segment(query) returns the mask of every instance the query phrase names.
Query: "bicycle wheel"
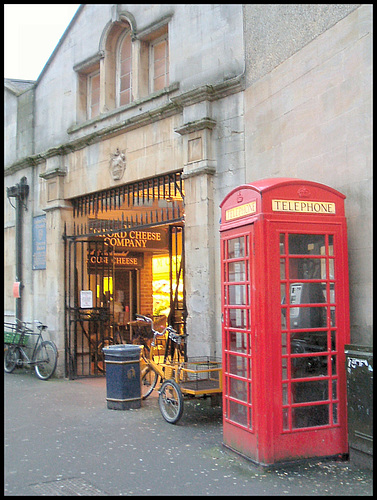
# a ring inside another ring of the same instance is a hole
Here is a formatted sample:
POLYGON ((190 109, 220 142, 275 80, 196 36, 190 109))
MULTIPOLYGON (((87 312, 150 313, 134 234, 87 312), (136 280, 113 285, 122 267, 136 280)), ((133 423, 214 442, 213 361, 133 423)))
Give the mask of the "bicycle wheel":
POLYGON ((172 379, 164 381, 161 387, 159 397, 159 407, 162 415, 167 422, 173 424, 177 423, 181 417, 183 413, 183 397, 180 389, 177 383, 172 379))
POLYGON ((4 355, 4 368, 5 372, 10 373, 12 373, 17 365, 18 360, 21 359, 21 353, 18 347, 16 346, 9 346, 6 350, 6 351, 4 355))
POLYGON ((38 377, 43 380, 47 380, 54 374, 57 364, 57 349, 55 345, 52 341, 47 340, 42 342, 37 351, 35 357, 36 363, 35 368, 35 372, 38 377))
POLYGON ((105 371, 105 365, 104 354, 102 350, 102 349, 111 345, 114 345, 114 341, 111 337, 107 337, 102 340, 97 344, 95 356, 96 362, 97 360, 97 367, 99 372, 104 373, 105 371))
POLYGON ((116 329, 114 333, 113 339, 113 343, 116 344, 123 344, 123 341, 122 336, 119 330, 120 329, 116 329))
POLYGON ((153 370, 148 366, 147 366, 142 370, 141 385, 141 392, 142 400, 146 399, 152 392, 155 388, 157 384, 159 377, 159 375, 153 370))

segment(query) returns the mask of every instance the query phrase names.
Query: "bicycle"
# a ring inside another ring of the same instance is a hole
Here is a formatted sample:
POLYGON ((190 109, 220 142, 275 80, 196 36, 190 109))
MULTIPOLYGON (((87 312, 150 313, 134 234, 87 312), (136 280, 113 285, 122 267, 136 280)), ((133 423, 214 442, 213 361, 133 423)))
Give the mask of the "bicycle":
POLYGON ((141 371, 142 399, 146 399, 157 386, 159 379, 163 380, 171 376, 173 363, 183 362, 185 359, 185 354, 183 348, 183 340, 187 335, 178 334, 174 328, 170 326, 165 327, 162 332, 158 332, 154 327, 153 320, 148 317, 136 314, 136 320, 145 322, 150 326, 152 338, 151 342, 143 336, 139 336, 137 340, 143 347, 141 355, 142 364, 141 371))
POLYGON ((93 368, 95 374, 105 372, 105 366, 104 357, 102 349, 110 345, 117 343, 109 330, 113 328, 107 324, 109 320, 109 314, 107 308, 98 307, 88 310, 80 310, 78 314, 79 323, 81 327, 81 331, 84 337, 83 338, 87 344, 91 358, 91 362, 94 364, 93 368))
MULTIPOLYGON (((141 326, 131 339, 122 334, 118 325, 115 324, 110 326, 111 333, 106 336, 101 340, 93 344, 93 361, 96 360, 98 372, 105 373, 105 363, 103 349, 113 345, 127 344, 131 343, 133 344, 142 345, 149 354, 150 347, 150 339, 154 336, 150 330, 148 321, 147 328, 146 325, 141 326)), ((135 328, 135 323, 132 327, 135 328)), ((148 393, 145 397, 146 397, 150 394, 148 393)))
POLYGON ((8 323, 4 323, 4 343, 9 344, 6 350, 4 358, 4 369, 6 373, 12 373, 16 367, 26 365, 33 366, 36 374, 41 380, 47 380, 54 374, 57 365, 58 353, 56 346, 51 340, 44 340, 42 332, 49 327, 36 320, 38 331, 38 334, 26 325, 31 323, 22 322, 18 325, 8 323), (34 345, 31 345, 33 337, 37 337, 34 345), (30 357, 27 351, 31 352, 30 357))

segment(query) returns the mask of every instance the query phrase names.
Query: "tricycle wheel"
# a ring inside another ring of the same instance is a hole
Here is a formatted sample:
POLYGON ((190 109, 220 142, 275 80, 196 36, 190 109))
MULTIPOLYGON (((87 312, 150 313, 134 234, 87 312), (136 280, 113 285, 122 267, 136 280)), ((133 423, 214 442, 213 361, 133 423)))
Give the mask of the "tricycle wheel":
POLYGON ((177 383, 174 380, 170 379, 163 382, 161 387, 159 397, 159 405, 161 413, 165 420, 169 423, 174 424, 178 422, 181 417, 183 413, 183 398, 182 393, 177 383))

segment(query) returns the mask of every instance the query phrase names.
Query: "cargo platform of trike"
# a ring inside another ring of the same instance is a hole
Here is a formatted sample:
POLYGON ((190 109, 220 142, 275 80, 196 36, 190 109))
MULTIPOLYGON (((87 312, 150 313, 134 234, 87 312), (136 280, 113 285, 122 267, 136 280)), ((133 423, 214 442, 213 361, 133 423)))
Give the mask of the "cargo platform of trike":
POLYGON ((161 368, 165 369, 165 373, 170 373, 169 378, 162 379, 162 384, 158 390, 159 394, 159 405, 161 413, 166 421, 173 424, 177 423, 183 414, 184 398, 211 397, 211 401, 216 401, 215 396, 222 393, 222 374, 221 361, 210 357, 201 357, 199 358, 193 358, 181 363, 173 362, 160 364, 161 368))
POLYGON ((179 383, 181 390, 184 394, 190 394, 196 396, 204 394, 218 393, 222 391, 221 378, 221 361, 215 358, 202 356, 204 357, 190 358, 178 368, 179 376, 179 383))

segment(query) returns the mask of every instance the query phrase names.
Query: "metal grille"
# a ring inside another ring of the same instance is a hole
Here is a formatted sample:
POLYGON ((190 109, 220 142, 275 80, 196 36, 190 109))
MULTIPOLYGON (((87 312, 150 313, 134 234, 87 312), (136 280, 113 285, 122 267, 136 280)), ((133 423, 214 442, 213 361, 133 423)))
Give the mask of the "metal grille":
POLYGON ((113 303, 108 300, 110 295, 109 288, 105 289, 105 283, 103 277, 106 276, 108 285, 113 276, 112 256, 109 249, 105 245, 103 241, 91 241, 88 237, 67 239, 65 246, 65 311, 66 315, 65 334, 65 363, 66 375, 71 379, 84 376, 102 376, 105 369, 102 348, 108 343, 112 335, 113 315, 114 317, 113 303), (81 303, 80 291, 88 291, 93 289, 91 304, 84 307, 81 303), (94 255, 100 256, 94 264, 90 264, 88 259, 94 249, 94 255))
POLYGON ((181 177, 181 172, 175 172, 112 188, 72 199, 73 213, 74 220, 72 234, 74 236, 104 232, 119 231, 137 226, 147 227, 162 224, 173 223, 183 220, 184 213, 183 209, 184 195, 183 181, 181 177))

